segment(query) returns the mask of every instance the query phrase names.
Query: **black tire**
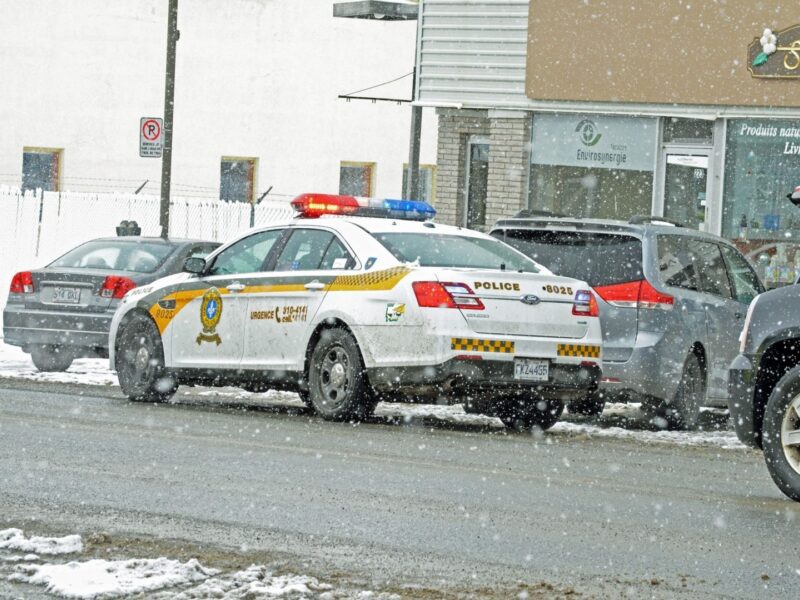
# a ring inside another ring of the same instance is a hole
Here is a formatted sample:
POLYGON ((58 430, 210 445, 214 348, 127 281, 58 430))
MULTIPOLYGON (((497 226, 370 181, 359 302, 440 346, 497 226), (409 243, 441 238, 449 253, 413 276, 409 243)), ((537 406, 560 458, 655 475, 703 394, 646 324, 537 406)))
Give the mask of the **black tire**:
POLYGON ((800 412, 800 367, 795 367, 782 377, 770 395, 764 415, 762 434, 763 450, 767 467, 774 482, 785 495, 795 501, 800 502, 800 412), (795 434, 792 440, 788 437, 789 432, 795 434))
POLYGON ((346 330, 339 328, 331 328, 323 331, 313 350, 309 367, 309 399, 312 407, 323 419, 338 421, 361 420, 371 415, 377 403, 365 375, 363 363, 356 341, 346 330))
POLYGON ((564 403, 559 400, 547 400, 533 396, 514 395, 497 402, 494 415, 502 420, 506 427, 520 431, 529 431, 535 429, 543 431, 550 429, 557 423, 564 411, 564 403))
POLYGON ((30 353, 33 364, 39 371, 48 372, 62 372, 67 370, 71 365, 74 359, 74 355, 67 347, 56 345, 37 345, 30 348, 30 353))
POLYGON ((567 409, 571 414, 592 417, 596 417, 601 415, 604 409, 605 401, 603 394, 598 391, 594 391, 589 393, 581 399, 572 401, 567 404, 567 409))
POLYGON ((154 322, 148 317, 137 315, 124 324, 117 338, 117 350, 116 365, 120 387, 129 400, 139 402, 164 402, 170 399, 179 387, 174 376, 165 370, 163 347, 160 335, 154 322))
POLYGON ((706 395, 706 380, 701 359, 694 353, 690 353, 685 362, 678 388, 675 395, 671 401, 664 401, 654 407, 642 406, 653 419, 656 425, 660 427, 675 430, 691 430, 696 428, 699 419, 700 409, 705 403, 706 395))

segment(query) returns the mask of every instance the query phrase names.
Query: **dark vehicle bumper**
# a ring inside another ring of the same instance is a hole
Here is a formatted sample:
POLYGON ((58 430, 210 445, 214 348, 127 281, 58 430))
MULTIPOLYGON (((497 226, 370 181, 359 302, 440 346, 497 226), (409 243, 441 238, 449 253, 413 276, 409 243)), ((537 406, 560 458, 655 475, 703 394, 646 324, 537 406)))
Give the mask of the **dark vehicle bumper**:
POLYGON ((79 313, 64 311, 50 311, 32 310, 21 307, 7 306, 3 313, 3 331, 5 343, 25 348, 37 344, 50 344, 91 349, 95 353, 108 353, 108 337, 113 311, 93 313, 79 313))
POLYGON ((388 367, 367 369, 370 382, 378 391, 408 393, 412 395, 429 396, 458 396, 468 393, 483 394, 498 393, 528 392, 533 391, 546 398, 557 398, 565 401, 584 397, 586 393, 598 388, 602 375, 600 367, 596 365, 561 364, 551 361, 548 381, 527 381, 514 379, 514 363, 510 361, 499 361, 451 360, 441 365, 424 367, 388 367))
POLYGON ((754 408, 754 395, 757 370, 753 365, 752 357, 740 354, 734 360, 729 369, 729 392, 728 405, 732 422, 738 438, 744 444, 755 447, 759 445, 760 437, 760 432, 756 430, 754 408))

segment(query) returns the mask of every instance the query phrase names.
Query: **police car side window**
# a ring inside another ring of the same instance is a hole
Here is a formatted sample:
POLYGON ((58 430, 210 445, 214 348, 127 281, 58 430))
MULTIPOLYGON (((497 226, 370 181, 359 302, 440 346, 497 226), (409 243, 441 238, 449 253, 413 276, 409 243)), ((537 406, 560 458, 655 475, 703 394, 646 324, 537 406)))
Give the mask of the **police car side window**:
POLYGON ((334 235, 328 231, 313 229, 295 229, 278 257, 275 266, 275 271, 293 271, 298 270, 303 271, 319 269, 324 255, 334 235))
POLYGON ((255 234, 241 240, 224 250, 216 257, 208 275, 222 275, 257 272, 261 271, 265 261, 276 241, 281 237, 283 230, 271 230, 255 234))
POLYGON ((351 269, 355 261, 342 243, 335 237, 331 241, 326 251, 319 269, 323 270, 338 269, 351 269))

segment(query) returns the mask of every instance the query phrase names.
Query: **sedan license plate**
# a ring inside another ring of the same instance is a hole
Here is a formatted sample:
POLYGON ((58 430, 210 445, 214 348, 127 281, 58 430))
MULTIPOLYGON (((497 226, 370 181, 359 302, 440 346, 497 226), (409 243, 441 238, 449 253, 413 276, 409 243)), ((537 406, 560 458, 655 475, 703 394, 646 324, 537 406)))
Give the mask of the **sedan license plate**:
POLYGON ((80 302, 80 288, 54 287, 52 301, 56 303, 71 304, 76 304, 80 302))
POLYGON ((549 361, 540 359, 520 358, 514 358, 514 378, 518 380, 537 381, 549 381, 549 361))

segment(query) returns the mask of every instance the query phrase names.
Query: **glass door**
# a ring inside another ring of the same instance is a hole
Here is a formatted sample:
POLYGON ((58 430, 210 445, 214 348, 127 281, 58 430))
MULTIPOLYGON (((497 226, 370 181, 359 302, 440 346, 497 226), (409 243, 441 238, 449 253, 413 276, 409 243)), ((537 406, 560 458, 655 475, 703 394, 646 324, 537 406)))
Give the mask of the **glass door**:
POLYGON ((489 154, 490 148, 488 138, 471 137, 467 142, 465 206, 463 221, 464 226, 471 229, 483 230, 486 225, 486 208, 488 181, 489 154))
POLYGON ((664 188, 663 193, 664 211, 663 216, 669 218, 696 229, 705 230, 708 194, 709 190, 709 164, 710 148, 692 149, 667 148, 664 153, 664 188))

